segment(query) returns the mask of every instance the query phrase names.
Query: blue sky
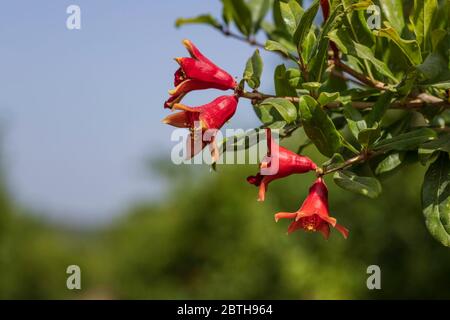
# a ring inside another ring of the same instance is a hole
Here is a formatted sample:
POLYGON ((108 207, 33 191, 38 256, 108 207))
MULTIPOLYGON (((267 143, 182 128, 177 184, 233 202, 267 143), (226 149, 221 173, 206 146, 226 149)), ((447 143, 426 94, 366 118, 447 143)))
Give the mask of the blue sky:
MULTIPOLYGON (((201 26, 190 26, 180 29, 174 29, 174 20, 181 16, 190 16, 208 12, 220 17, 221 1, 180 0, 162 1, 81 0, 77 1, 48 0, 32 1, 15 0, 2 3, 0 14, 0 89, 0 115, 3 131, 3 158, 10 189, 22 205, 35 208, 52 217, 65 221, 88 223, 108 219, 136 199, 156 198, 162 191, 164 185, 155 173, 148 173, 144 162, 150 157, 170 157, 170 135, 172 128, 162 125, 161 120, 167 113, 162 106, 172 85, 176 64, 172 58, 186 55, 181 39, 189 38, 218 64, 235 76, 241 76, 245 61, 255 49, 232 39, 226 39, 214 30, 201 26), (66 25, 66 9, 71 3, 81 7, 81 30, 67 30, 66 25)), ((242 102, 231 126, 249 128, 258 124, 248 102, 242 102)), ((191 93, 186 100, 187 104, 204 104, 218 95, 217 91, 191 93)), ((263 53, 267 68, 265 73, 270 78, 276 58, 263 53)))

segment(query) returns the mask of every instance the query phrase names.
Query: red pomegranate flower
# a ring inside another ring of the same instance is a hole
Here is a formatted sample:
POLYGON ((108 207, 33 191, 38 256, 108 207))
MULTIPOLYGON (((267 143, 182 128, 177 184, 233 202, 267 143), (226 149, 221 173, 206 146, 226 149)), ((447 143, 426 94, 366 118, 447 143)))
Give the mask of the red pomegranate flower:
POLYGON ((312 232, 317 231, 321 232, 325 239, 328 239, 330 231, 330 225, 338 230, 342 234, 345 239, 348 237, 349 231, 344 227, 336 223, 336 219, 329 216, 328 201, 328 190, 322 178, 320 176, 309 189, 309 194, 298 211, 292 213, 286 212, 282 212, 275 214, 275 220, 277 221, 284 218, 291 219, 296 219, 288 226, 288 233, 292 233, 298 229, 303 229, 312 232))
POLYGON ((174 74, 174 82, 175 88, 169 91, 170 97, 164 104, 164 108, 172 108, 174 104, 180 102, 183 97, 189 92, 194 90, 209 89, 218 89, 222 90, 233 89, 237 86, 235 79, 225 71, 217 66, 203 55, 192 42, 186 39, 182 42, 192 57, 175 58, 180 67, 174 74))
POLYGON ((304 173, 316 169, 317 167, 315 163, 307 157, 299 155, 276 144, 273 140, 270 129, 266 129, 268 150, 267 154, 262 161, 260 165, 260 170, 256 176, 250 176, 246 179, 249 183, 259 187, 259 194, 258 201, 264 201, 266 191, 270 182, 296 173, 304 173))
POLYGON ((210 144, 213 161, 217 161, 219 156, 218 150, 215 141, 215 134, 234 114, 237 107, 238 99, 235 95, 229 96, 221 96, 209 103, 201 106, 191 107, 179 103, 173 104, 173 109, 181 111, 176 112, 166 117, 162 122, 180 128, 189 128, 191 132, 187 144, 187 159, 191 158, 201 151, 206 145, 210 144))

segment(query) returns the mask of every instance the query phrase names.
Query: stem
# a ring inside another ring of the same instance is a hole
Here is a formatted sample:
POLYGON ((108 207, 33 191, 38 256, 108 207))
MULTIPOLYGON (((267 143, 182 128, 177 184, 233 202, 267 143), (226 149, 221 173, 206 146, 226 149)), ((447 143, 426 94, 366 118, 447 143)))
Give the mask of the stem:
MULTIPOLYGON (((418 109, 427 106, 450 108, 450 102, 449 102, 427 94, 421 94, 415 98, 408 100, 404 102, 400 101, 396 101, 391 103, 390 108, 395 109, 418 109)), ((249 99, 257 103, 269 98, 282 98, 294 103, 298 103, 300 99, 299 97, 284 96, 278 97, 274 95, 265 94, 257 91, 249 92, 242 91, 237 93, 238 97, 249 99)), ((351 104, 353 108, 360 109, 367 109, 372 108, 375 102, 353 101, 351 104)), ((330 109, 334 109, 339 108, 343 106, 341 102, 334 101, 330 103, 325 106, 325 108, 330 109)))
MULTIPOLYGON (((222 26, 216 28, 224 35, 224 36, 236 39, 237 40, 244 42, 252 46, 258 47, 264 49, 265 51, 265 46, 264 44, 257 41, 253 38, 246 37, 232 32, 226 27, 222 25, 222 26)), ((282 52, 277 51, 273 53, 275 53, 282 57, 283 59, 287 59, 290 57, 289 56, 282 53, 282 52)))
POLYGON ((357 163, 360 163, 365 161, 373 157, 385 153, 381 151, 374 152, 366 151, 362 152, 364 153, 358 154, 358 155, 347 160, 340 165, 329 169, 325 168, 326 169, 319 168, 316 172, 318 176, 321 176, 336 172, 344 169, 357 163))
POLYGON ((309 75, 308 70, 302 56, 300 52, 299 53, 299 57, 298 61, 305 81, 308 82, 309 80, 309 75))
POLYGON ((339 59, 335 59, 330 62, 343 71, 349 74, 360 81, 361 82, 371 87, 381 90, 386 90, 388 89, 387 85, 382 82, 376 80, 372 80, 372 79, 357 71, 345 64, 340 60, 339 59))
POLYGON ((221 26, 216 28, 224 35, 247 43, 252 46, 255 46, 261 48, 265 48, 265 45, 256 41, 255 39, 250 39, 252 38, 241 36, 243 35, 236 34, 232 32, 227 28, 225 26, 221 26))
POLYGON ((345 81, 349 81, 355 83, 355 84, 360 86, 364 86, 364 84, 360 82, 355 79, 346 77, 347 76, 343 75, 341 71, 337 71, 334 67, 332 70, 331 68, 331 74, 345 81))

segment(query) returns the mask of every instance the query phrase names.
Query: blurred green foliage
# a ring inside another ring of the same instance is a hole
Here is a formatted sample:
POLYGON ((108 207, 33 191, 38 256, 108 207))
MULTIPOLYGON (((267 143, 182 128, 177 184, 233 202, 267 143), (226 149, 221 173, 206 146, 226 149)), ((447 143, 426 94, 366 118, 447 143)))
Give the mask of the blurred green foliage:
MULTIPOLYGON (((281 183, 273 182, 264 203, 257 202, 257 189, 246 183, 245 177, 256 170, 255 166, 218 166, 218 173, 210 173, 207 167, 183 167, 167 164, 154 168, 165 172, 171 186, 164 198, 155 203, 141 203, 130 209, 111 224, 94 230, 77 230, 51 223, 24 212, 15 205, 3 186, 0 195, 0 298, 31 298, 42 299, 65 298, 206 299, 278 299, 409 298, 450 298, 449 280, 450 252, 434 241, 425 228, 420 208, 420 188, 425 168, 416 164, 384 179, 384 191, 380 198, 372 200, 341 190, 329 181, 331 214, 342 224, 350 229, 350 237, 346 241, 335 231, 327 242, 319 234, 299 232, 286 236, 287 221, 274 222, 273 215, 277 210, 294 211, 299 207, 307 192, 307 188, 314 178, 313 174, 291 176, 281 183), (80 265, 82 272, 82 289, 71 291, 66 288, 66 267, 72 264, 80 265), (380 265, 382 274, 381 290, 368 290, 366 286, 367 267, 373 264, 380 265)), ((313 160, 320 160, 318 154, 311 154, 313 160)))

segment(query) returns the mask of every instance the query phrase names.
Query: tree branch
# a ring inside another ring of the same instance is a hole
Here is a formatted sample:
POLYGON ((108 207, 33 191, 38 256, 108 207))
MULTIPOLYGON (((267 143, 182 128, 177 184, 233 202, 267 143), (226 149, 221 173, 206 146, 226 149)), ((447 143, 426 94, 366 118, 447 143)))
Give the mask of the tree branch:
POLYGON ((347 73, 355 78, 361 82, 371 87, 381 90, 387 90, 388 86, 382 82, 375 80, 373 80, 365 75, 358 72, 342 62, 340 59, 335 59, 328 62, 331 64, 337 67, 341 70, 347 73))
POLYGON ((252 46, 254 46, 265 49, 265 45, 256 41, 253 37, 253 39, 251 38, 245 37, 241 35, 233 33, 227 28, 225 26, 221 26, 217 28, 221 33, 227 37, 233 38, 244 42, 252 46))
MULTIPOLYGON (((395 101, 391 103, 390 108, 395 109, 419 109, 426 106, 450 108, 450 102, 441 99, 434 96, 423 93, 414 98, 404 101, 395 101)), ((242 92, 237 92, 238 97, 249 99, 256 104, 266 99, 275 97, 285 99, 289 101, 294 103, 298 103, 300 99, 299 97, 295 97, 285 96, 278 97, 274 95, 265 94, 257 91, 251 92, 242 92)), ((367 109, 372 108, 375 102, 354 101, 350 103, 354 109, 367 109)), ((342 102, 331 102, 324 107, 330 109, 334 109, 338 108, 343 107, 342 102)))

